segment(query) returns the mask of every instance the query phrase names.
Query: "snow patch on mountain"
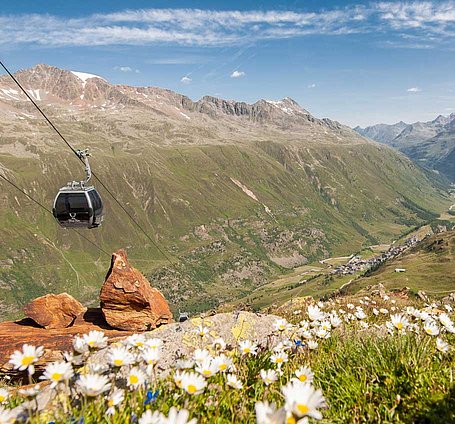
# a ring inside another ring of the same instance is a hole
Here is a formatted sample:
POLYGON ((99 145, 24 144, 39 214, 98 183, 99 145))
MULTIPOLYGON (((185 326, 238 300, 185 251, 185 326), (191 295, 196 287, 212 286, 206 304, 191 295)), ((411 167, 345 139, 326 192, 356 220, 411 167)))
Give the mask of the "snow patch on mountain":
POLYGON ((99 78, 103 80, 103 81, 107 81, 105 79, 97 75, 93 74, 85 73, 83 72, 71 71, 71 73, 81 80, 83 84, 83 86, 84 88, 86 84, 88 79, 95 78, 99 78))

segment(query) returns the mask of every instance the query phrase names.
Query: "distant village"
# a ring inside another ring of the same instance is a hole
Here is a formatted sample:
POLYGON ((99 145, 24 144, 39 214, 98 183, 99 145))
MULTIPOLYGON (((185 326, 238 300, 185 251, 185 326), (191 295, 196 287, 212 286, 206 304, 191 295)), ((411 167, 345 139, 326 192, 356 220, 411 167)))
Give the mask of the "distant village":
MULTIPOLYGON (((362 259, 358 256, 352 256, 346 264, 337 266, 329 273, 335 275, 348 275, 360 271, 365 271, 374 267, 378 266, 388 260, 396 257, 408 249, 412 247, 429 236, 431 234, 426 234, 424 238, 420 239, 415 236, 413 236, 405 240, 404 244, 397 246, 391 246, 389 250, 377 256, 375 256, 369 259, 362 259)), ((400 268, 395 270, 397 272, 405 272, 405 269, 400 268)))

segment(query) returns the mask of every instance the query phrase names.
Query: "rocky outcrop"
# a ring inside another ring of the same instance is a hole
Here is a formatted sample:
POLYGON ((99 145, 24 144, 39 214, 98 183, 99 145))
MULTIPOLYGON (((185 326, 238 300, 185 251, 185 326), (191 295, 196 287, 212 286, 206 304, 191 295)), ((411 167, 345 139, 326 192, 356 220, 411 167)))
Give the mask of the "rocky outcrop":
POLYGON ((28 303, 24 308, 25 315, 41 326, 47 329, 65 328, 71 325, 75 319, 75 318, 84 313, 87 309, 73 297, 65 292, 60 294, 49 294, 35 299, 28 303))
POLYGON ((103 313, 108 324, 114 328, 124 330, 141 331, 153 329, 160 325, 172 322, 172 314, 169 308, 167 301, 158 289, 152 288, 148 280, 136 269, 128 263, 126 252, 122 248, 113 254, 110 268, 100 292, 100 302, 103 313))
MULTIPOLYGON (((39 327, 29 318, 18 321, 8 321, 0 323, 0 380, 2 373, 8 373, 9 376, 16 377, 12 369, 12 365, 8 362, 11 354, 16 350, 20 350, 23 344, 30 344, 36 346, 44 346, 45 350, 44 355, 36 365, 37 372, 40 372, 45 367, 46 363, 62 359, 62 352, 72 350, 72 346, 73 338, 77 335, 88 333, 93 330, 103 331, 110 341, 114 341, 118 338, 127 336, 133 333, 113 329, 108 326, 100 309, 98 308, 89 308, 85 313, 78 316, 71 327, 63 329, 46 329, 39 327)), ((18 372, 18 376, 24 377, 24 373, 18 372)))
MULTIPOLYGON (((209 331, 203 338, 205 344, 221 336, 228 346, 235 347, 241 340, 254 340, 259 346, 270 346, 277 342, 279 336, 277 335, 273 325, 279 317, 272 314, 259 314, 243 311, 222 313, 207 317, 200 317, 192 318, 182 323, 175 323, 158 328, 144 334, 146 338, 157 338, 163 341, 161 358, 159 362, 158 375, 165 376, 169 371, 177 359, 183 356, 189 356, 193 351, 201 346, 201 338, 198 330, 202 325, 209 331)), ((103 364, 106 360, 106 348, 91 356, 90 361, 97 364, 103 364)))

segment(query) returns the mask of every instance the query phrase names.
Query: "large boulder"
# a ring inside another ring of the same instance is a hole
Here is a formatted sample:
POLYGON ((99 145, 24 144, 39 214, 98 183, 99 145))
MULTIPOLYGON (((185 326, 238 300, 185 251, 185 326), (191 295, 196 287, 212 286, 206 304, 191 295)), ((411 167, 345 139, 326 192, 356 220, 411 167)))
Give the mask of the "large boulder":
POLYGON ((162 324, 166 324, 172 322, 172 314, 169 308, 167 301, 158 289, 152 287, 147 279, 136 269, 128 263, 126 252, 122 248, 113 254, 110 268, 100 292, 100 302, 103 313, 108 324, 114 328, 131 331, 141 331, 153 329, 162 324))
MULTIPOLYGON (((192 318, 182 323, 174 323, 143 333, 146 339, 152 339, 157 338, 162 340, 161 357, 157 371, 157 376, 166 376, 172 367, 175 367, 175 361, 183 356, 188 357, 198 348, 202 345, 209 348, 212 342, 219 337, 223 338, 227 345, 234 347, 242 340, 251 340, 262 346, 272 346, 278 342, 280 336, 274 328, 274 324, 280 317, 275 315, 266 315, 243 311, 222 313, 207 317, 198 317, 192 318), (208 332, 202 339, 198 333, 200 326, 206 327, 208 332)), ((107 363, 106 348, 93 354, 89 359, 90 363, 101 365, 107 363)))
POLYGON ((35 299, 28 303, 24 308, 25 315, 44 328, 49 329, 65 328, 71 325, 76 318, 87 310, 83 305, 70 295, 66 293, 62 293, 60 294, 49 294, 35 299))

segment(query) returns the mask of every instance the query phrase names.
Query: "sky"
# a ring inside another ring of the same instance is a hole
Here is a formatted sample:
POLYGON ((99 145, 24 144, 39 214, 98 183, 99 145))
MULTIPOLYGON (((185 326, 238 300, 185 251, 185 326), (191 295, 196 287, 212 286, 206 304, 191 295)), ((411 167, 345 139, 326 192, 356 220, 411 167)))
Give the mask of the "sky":
POLYGON ((164 87, 186 95, 195 100, 208 95, 252 103, 262 98, 276 100, 289 96, 317 117, 329 117, 351 126, 384 123, 426 121, 455 112, 455 1, 375 1, 371 2, 310 0, 304 1, 165 1, 115 0, 79 1, 22 0, 18 2, 2 2, 0 10, 0 58, 14 71, 43 63, 66 69, 96 74, 115 84, 164 87))

